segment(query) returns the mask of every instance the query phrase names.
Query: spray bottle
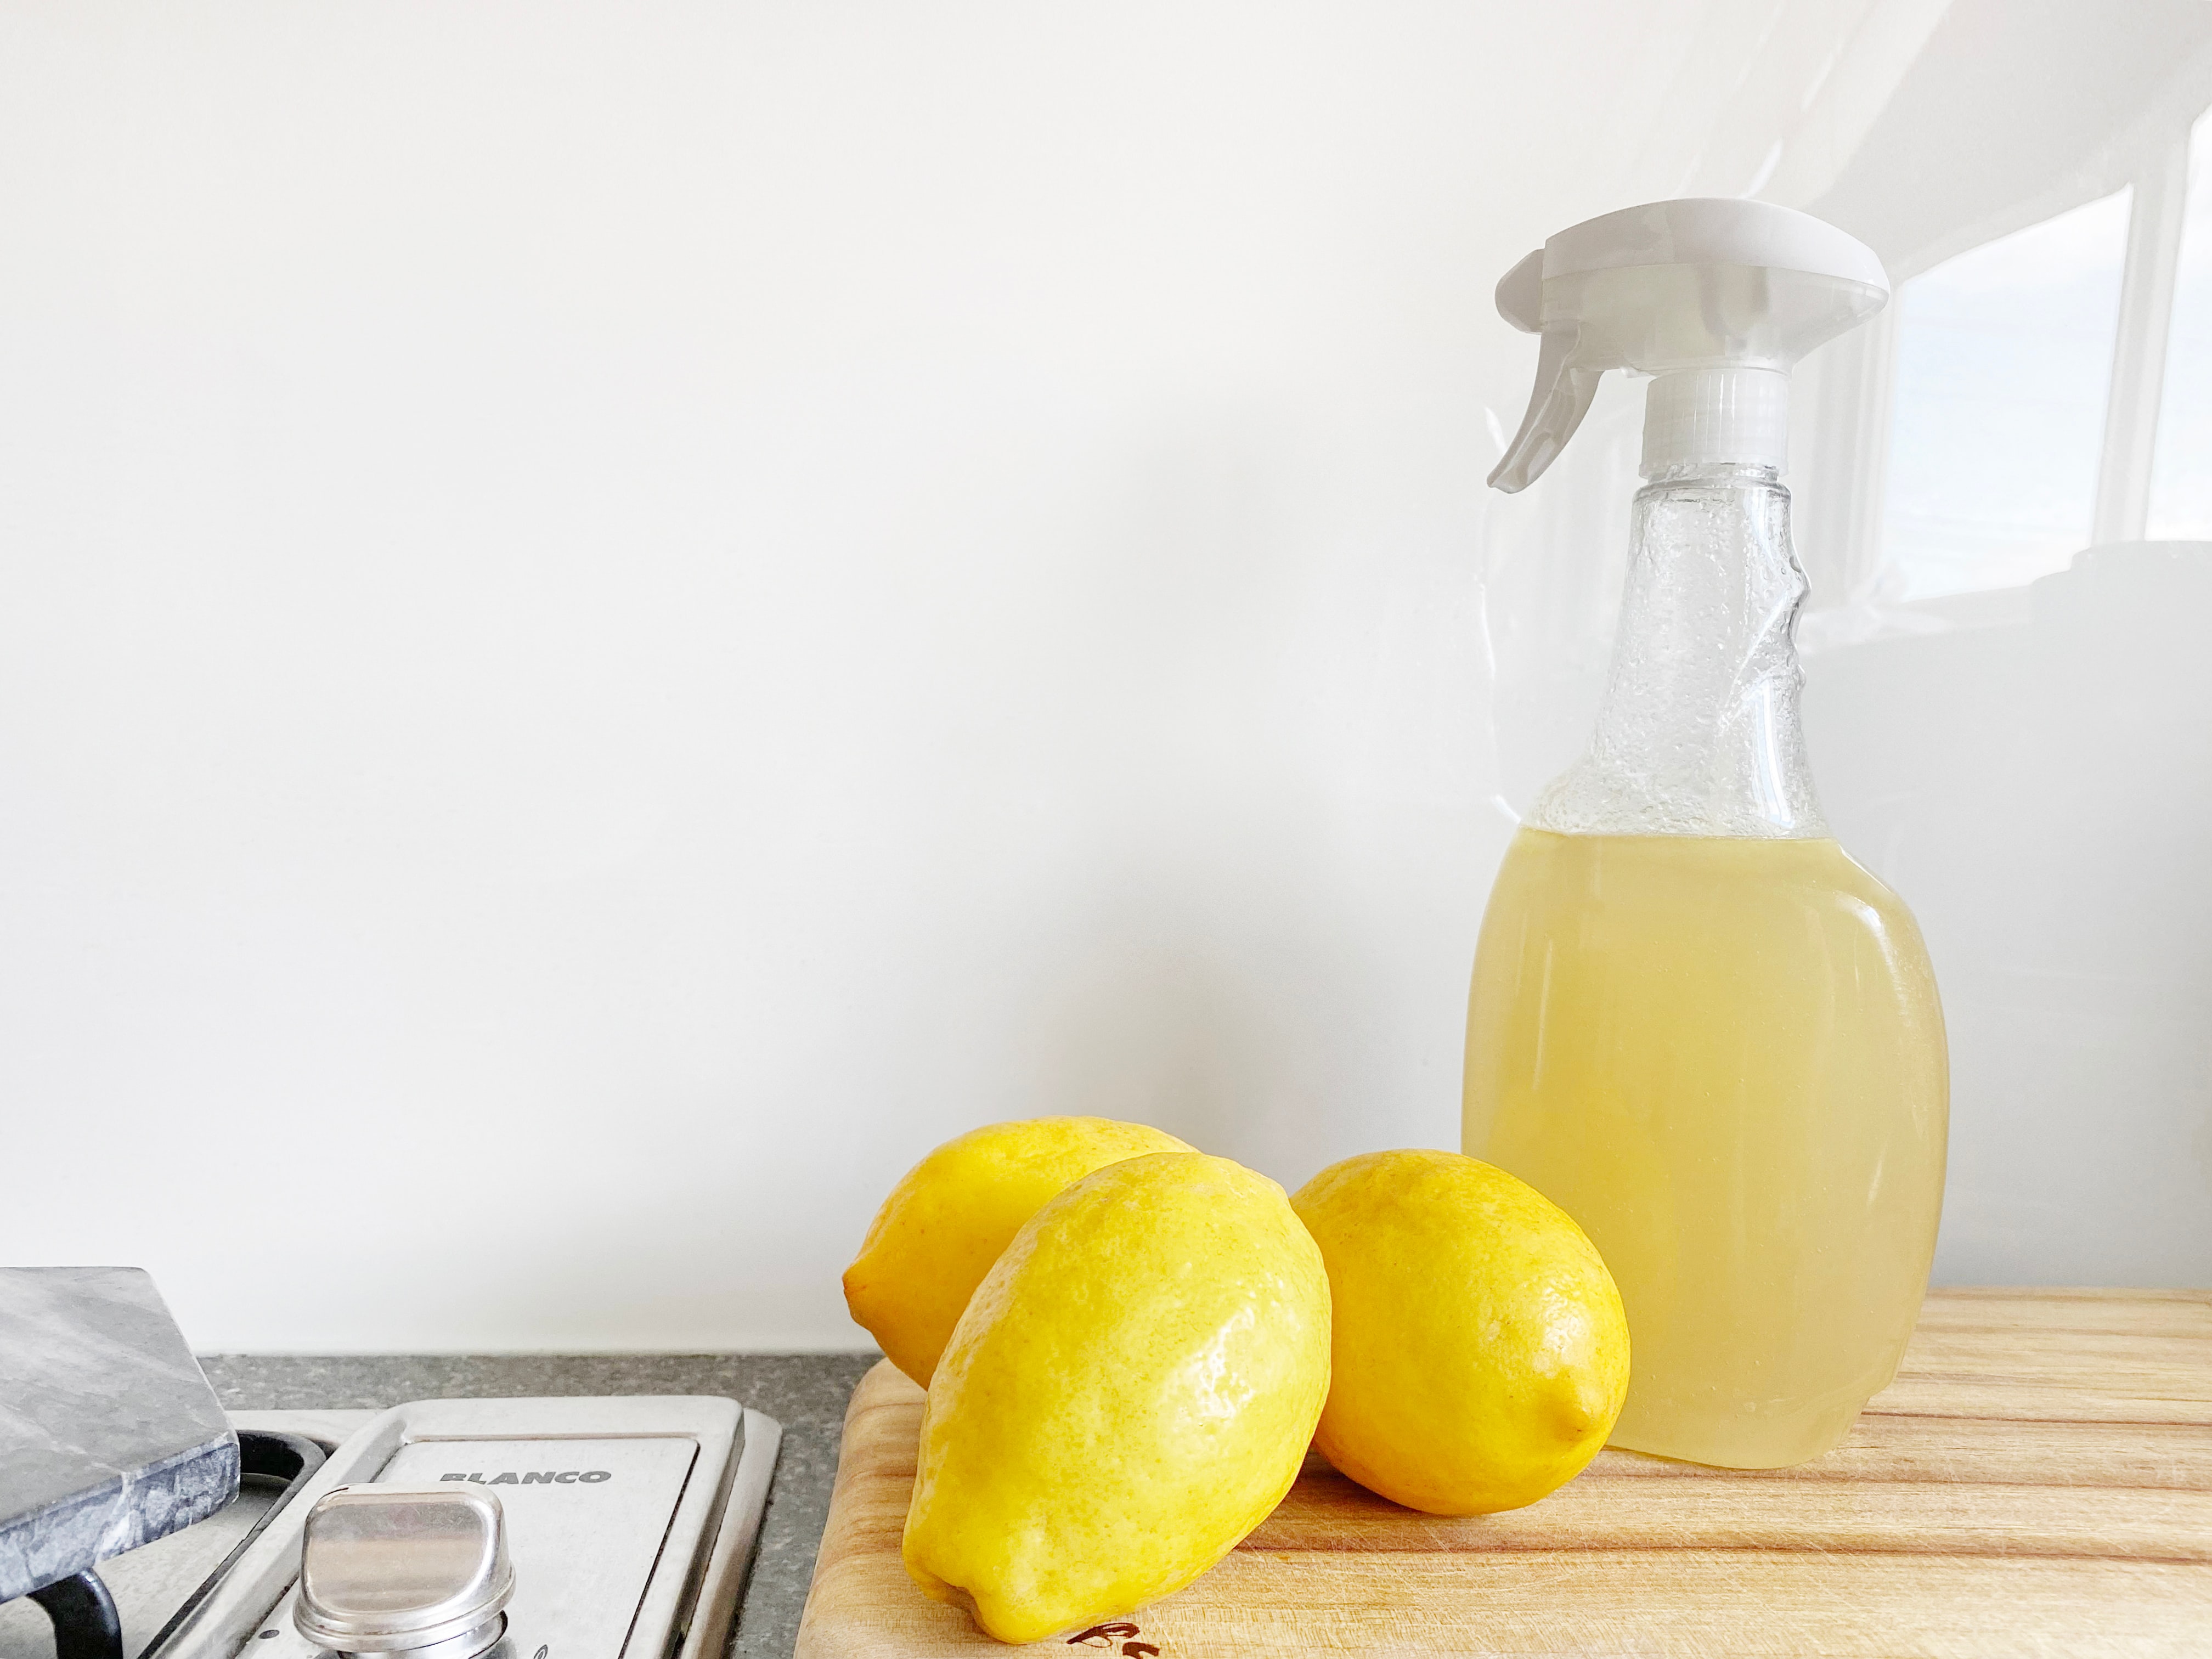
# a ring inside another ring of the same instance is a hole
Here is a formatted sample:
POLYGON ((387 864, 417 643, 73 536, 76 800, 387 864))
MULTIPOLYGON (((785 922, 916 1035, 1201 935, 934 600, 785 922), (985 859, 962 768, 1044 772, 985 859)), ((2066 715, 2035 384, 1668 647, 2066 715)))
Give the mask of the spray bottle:
POLYGON ((1505 855, 1482 926, 1471 997, 1465 1091, 1464 1149, 1525 1179, 1573 1215, 1607 1260, 1625 1298, 1632 1350, 1631 1389, 1612 1443, 1707 1464, 1759 1468, 1803 1462, 1841 1442, 1866 1400, 1891 1379, 1917 1315, 1932 1257, 1942 1188, 1948 1067, 1936 988, 1917 925, 1897 896, 1844 854, 1823 821, 1803 748, 1793 631, 1808 586, 1792 548, 1785 465, 1790 369, 1804 354, 1879 310, 1888 283, 1871 250, 1812 216, 1754 201, 1690 199, 1626 209, 1562 231, 1498 283, 1500 313, 1541 340, 1536 387, 1526 418, 1489 483, 1510 492, 1533 483, 1572 436, 1607 369, 1642 371, 1650 380, 1625 602, 1601 710, 1588 752, 1542 793, 1505 855))

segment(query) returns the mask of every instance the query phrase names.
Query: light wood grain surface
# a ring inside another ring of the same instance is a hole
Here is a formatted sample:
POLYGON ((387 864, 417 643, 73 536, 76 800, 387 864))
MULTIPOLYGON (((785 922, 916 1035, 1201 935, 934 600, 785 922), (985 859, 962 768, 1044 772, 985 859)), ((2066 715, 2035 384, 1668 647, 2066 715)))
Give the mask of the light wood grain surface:
MULTIPOLYGON (((1170 1659, 1270 1654, 1698 1656, 2185 1656, 2212 1659, 2212 1292, 1957 1290, 1931 1293, 1898 1381, 1872 1402, 1844 1448, 1806 1467, 1768 1473, 1723 1472, 1609 1449, 1563 1490, 1527 1510, 1474 1520, 1439 1520, 1395 1507, 1313 1460, 1279 1510, 1212 1573, 1131 1618, 1136 1631, 1092 1638, 1091 1650, 1170 1659)), ((798 1647, 799 1659, 864 1659, 1003 1652, 951 1608, 925 1600, 904 1574, 898 1547, 914 1474, 922 1393, 886 1363, 863 1380, 849 1408, 836 1492, 798 1647)))

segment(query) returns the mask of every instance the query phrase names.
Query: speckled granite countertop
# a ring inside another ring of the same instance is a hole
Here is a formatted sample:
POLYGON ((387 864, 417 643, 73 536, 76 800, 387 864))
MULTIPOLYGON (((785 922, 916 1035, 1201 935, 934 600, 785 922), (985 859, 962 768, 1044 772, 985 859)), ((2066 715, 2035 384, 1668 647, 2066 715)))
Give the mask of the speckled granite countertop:
POLYGON ((418 1399, 656 1394, 724 1395, 763 1412, 782 1424, 784 1438, 755 1563, 731 1651, 731 1659, 788 1659, 793 1650, 835 1473, 844 1411, 854 1386, 878 1357, 872 1353, 796 1355, 203 1357, 202 1364, 225 1408, 234 1410, 380 1408, 418 1399))

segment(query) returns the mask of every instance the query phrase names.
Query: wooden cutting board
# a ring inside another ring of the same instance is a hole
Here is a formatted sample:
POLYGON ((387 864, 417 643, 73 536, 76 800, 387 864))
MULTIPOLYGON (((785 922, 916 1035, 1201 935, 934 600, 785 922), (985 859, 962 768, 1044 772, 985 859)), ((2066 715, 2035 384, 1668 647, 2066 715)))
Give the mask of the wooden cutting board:
MULTIPOLYGON (((1485 1518, 1441 1521, 1389 1504, 1311 1459, 1289 1498, 1228 1559, 1191 1586, 1079 1644, 1138 1659, 1273 1655, 1933 1656, 2212 1656, 2212 1291, 1932 1291, 1897 1382, 1872 1401, 1845 1446, 1812 1464, 1779 1472, 1731 1473, 1608 1449, 1559 1492, 1528 1509, 1485 1518)), ((1007 1651, 911 1585, 898 1556, 924 1395, 886 1362, 863 1379, 848 1411, 841 1466, 797 1649, 798 1659, 919 1659, 1007 1651)))

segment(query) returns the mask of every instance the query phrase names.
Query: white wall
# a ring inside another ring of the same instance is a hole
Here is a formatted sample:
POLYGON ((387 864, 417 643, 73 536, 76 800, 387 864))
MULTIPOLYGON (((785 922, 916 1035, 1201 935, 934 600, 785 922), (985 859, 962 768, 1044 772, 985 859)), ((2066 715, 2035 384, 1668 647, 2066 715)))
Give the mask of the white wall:
MULTIPOLYGON (((857 1344, 834 1283, 882 1190, 929 1145, 990 1119, 1073 1109, 1148 1118, 1292 1183, 1354 1149, 1455 1140, 1467 963, 1510 812, 1575 740, 1579 667, 1602 659, 1616 509, 1609 499, 1485 499, 1480 478, 1518 416, 1533 353, 1491 313, 1489 284, 1549 230, 1621 203, 1691 191, 1808 199, 1834 181, 1942 9, 1938 0, 1748 8, 1714 1, 1042 7, 1007 4, 9 6, 0 15, 0 1260, 143 1263, 204 1349, 699 1348, 857 1344)), ((2212 1276, 2212 1249, 2173 1243, 2072 1259, 2092 1277, 2212 1276)))

